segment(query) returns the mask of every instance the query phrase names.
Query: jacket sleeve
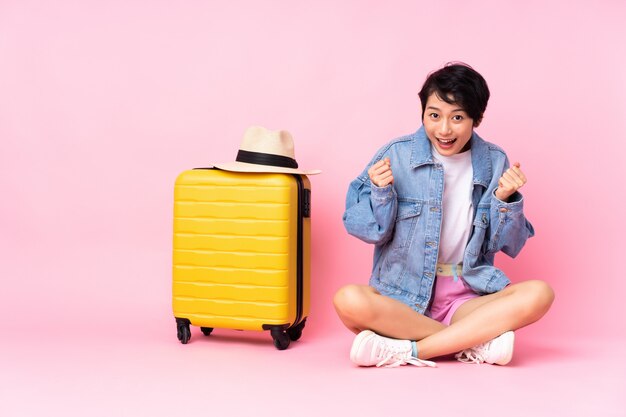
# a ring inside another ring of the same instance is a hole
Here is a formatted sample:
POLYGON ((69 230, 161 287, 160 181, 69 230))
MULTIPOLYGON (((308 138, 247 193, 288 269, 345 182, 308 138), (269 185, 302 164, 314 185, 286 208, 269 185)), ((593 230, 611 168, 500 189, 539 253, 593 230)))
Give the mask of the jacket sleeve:
MULTIPOLYGON (((504 202, 498 199, 495 195, 495 186, 491 192, 491 196, 492 202, 490 212, 490 219, 491 231, 489 247, 491 252, 501 251, 513 258, 520 252, 528 238, 534 236, 534 229, 530 222, 524 217, 523 206, 524 200, 522 194, 518 191, 508 198, 509 202, 504 202)), ((510 165, 506 158, 502 172, 506 171, 510 165)))
POLYGON ((397 194, 392 184, 385 187, 378 187, 370 182, 367 169, 349 185, 346 200, 346 207, 343 217, 343 223, 348 233, 368 243, 383 244, 390 240, 393 234, 397 209, 397 194))

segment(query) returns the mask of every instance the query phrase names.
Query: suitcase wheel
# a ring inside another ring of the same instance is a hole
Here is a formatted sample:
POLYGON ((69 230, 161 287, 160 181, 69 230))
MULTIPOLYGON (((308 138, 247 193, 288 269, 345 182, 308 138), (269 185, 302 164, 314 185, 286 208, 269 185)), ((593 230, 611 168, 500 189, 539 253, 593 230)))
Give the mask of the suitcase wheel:
POLYGON ((190 321, 187 319, 182 319, 176 318, 177 330, 177 336, 179 341, 183 344, 187 344, 191 337, 190 326, 190 321))
POLYGON ((207 327, 201 327, 201 329, 202 333, 206 336, 209 336, 213 330, 213 328, 207 327))
POLYGON ((291 341, 296 341, 301 338, 302 332, 302 331, 305 326, 306 319, 303 320, 303 321, 298 324, 298 325, 287 330, 287 333, 291 341))
POLYGON ((291 340, 289 335, 283 330, 279 327, 273 327, 270 331, 271 336, 273 340, 275 347, 279 350, 286 350, 289 345, 291 340))

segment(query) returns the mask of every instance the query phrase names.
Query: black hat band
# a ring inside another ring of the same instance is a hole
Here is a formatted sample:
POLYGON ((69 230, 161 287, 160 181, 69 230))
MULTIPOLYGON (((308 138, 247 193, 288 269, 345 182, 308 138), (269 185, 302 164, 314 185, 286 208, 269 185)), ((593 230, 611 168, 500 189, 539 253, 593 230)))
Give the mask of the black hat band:
POLYGON ((248 151, 244 150, 239 150, 235 161, 240 162, 262 165, 290 168, 298 168, 298 165, 295 159, 286 156, 248 151))

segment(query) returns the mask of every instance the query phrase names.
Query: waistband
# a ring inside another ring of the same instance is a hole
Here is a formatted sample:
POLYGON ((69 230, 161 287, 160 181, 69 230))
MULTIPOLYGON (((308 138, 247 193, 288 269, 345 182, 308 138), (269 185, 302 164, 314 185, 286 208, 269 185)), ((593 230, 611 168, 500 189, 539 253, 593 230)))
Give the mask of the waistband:
POLYGON ((462 275, 462 264, 455 264, 437 263, 436 268, 436 275, 457 277, 462 275))

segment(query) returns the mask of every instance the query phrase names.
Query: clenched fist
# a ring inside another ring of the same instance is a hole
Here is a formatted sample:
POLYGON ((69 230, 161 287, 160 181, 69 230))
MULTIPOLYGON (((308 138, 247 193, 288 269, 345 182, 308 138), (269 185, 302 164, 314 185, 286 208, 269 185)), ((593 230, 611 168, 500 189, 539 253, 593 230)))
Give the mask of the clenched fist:
POLYGON ((375 164, 371 166, 368 172, 369 177, 372 183, 379 187, 384 187, 388 185, 393 183, 393 176, 390 164, 390 158, 385 158, 379 161, 375 164))
POLYGON ((512 195, 527 182, 526 177, 520 168, 520 162, 516 162, 508 169, 503 173, 498 182, 498 187, 495 192, 495 196, 500 200, 506 202, 511 195, 512 195))

